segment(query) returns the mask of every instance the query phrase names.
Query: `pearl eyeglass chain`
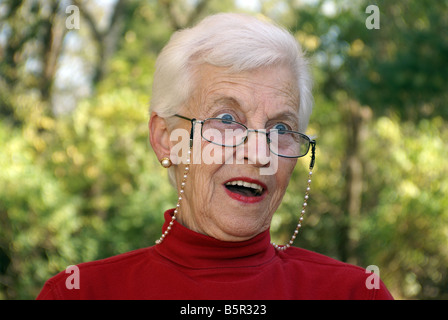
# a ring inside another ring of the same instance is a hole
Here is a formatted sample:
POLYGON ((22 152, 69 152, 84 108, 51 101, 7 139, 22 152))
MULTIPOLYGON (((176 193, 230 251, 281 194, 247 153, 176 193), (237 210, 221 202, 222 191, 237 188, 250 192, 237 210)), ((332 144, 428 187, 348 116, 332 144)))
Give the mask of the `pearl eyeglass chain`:
MULTIPOLYGON (((187 153, 188 153, 185 167, 183 176, 178 197, 178 201, 171 220, 167 228, 160 238, 154 242, 157 244, 161 244, 171 230, 175 220, 177 219, 177 214, 179 213, 181 201, 182 201, 184 193, 184 189, 186 185, 187 178, 190 171, 191 145, 190 148, 187 153)), ((310 169, 307 182, 307 186, 300 216, 299 221, 293 234, 290 240, 287 244, 283 245, 279 245, 275 243, 270 243, 279 251, 283 251, 290 247, 293 243, 301 227, 303 222, 309 196, 312 174, 312 166, 310 166, 310 169)))
POLYGON ((187 159, 186 161, 187 163, 185 167, 178 197, 178 201, 171 220, 167 228, 160 238, 154 242, 157 244, 161 244, 165 238, 169 233, 177 217, 177 215, 180 209, 180 205, 183 198, 185 185, 186 185, 187 178, 190 170, 191 146, 190 145, 190 148, 187 153, 187 159))
POLYGON ((302 224, 306 210, 307 206, 307 202, 309 198, 309 194, 310 190, 312 174, 312 170, 311 168, 308 175, 307 186, 300 216, 299 221, 293 234, 290 240, 287 244, 283 245, 279 245, 275 243, 271 243, 277 250, 282 251, 283 251, 290 247, 293 243, 299 231, 302 226, 302 224))

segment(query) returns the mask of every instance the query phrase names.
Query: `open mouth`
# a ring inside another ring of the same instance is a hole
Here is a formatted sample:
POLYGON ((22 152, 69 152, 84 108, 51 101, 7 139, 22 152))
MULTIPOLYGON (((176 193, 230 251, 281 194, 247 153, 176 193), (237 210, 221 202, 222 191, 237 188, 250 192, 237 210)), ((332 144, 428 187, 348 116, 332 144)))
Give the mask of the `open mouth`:
POLYGON ((260 182, 251 179, 245 178, 235 178, 226 182, 224 185, 228 194, 233 198, 240 201, 247 202, 254 202, 261 201, 266 190, 266 186, 260 182))

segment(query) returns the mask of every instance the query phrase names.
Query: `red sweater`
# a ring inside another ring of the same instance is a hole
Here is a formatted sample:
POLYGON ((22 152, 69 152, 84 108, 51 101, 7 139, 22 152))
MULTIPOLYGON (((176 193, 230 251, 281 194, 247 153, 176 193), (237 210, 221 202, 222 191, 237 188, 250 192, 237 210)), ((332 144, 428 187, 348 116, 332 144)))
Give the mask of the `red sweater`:
MULTIPOLYGON (((224 242, 192 231, 175 222, 169 234, 161 244, 101 260, 78 265, 79 289, 67 286, 66 282, 72 283, 75 273, 62 272, 47 281, 37 299, 205 299, 221 300, 258 299, 262 300, 277 299, 393 299, 382 281, 379 289, 367 289, 366 280, 371 275, 362 268, 343 263, 319 254, 295 247, 291 247, 284 251, 277 251, 270 243, 269 230, 249 240, 242 242, 224 242)), ((166 211, 163 231, 167 227, 174 209, 166 211)))

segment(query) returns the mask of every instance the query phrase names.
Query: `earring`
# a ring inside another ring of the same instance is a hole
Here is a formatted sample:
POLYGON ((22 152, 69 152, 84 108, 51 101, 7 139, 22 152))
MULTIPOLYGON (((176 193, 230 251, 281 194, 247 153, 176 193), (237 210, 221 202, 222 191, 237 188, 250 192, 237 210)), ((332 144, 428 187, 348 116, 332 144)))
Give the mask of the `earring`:
POLYGON ((165 168, 167 168, 171 167, 172 163, 170 159, 166 157, 162 158, 160 161, 161 165, 165 168))

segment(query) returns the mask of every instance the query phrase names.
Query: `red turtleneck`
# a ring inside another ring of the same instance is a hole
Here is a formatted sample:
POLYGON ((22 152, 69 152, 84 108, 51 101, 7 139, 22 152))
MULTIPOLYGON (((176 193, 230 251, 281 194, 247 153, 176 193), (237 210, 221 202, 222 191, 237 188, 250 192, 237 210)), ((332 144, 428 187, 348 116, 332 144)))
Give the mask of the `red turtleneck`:
MULTIPOLYGON (((299 248, 291 247, 284 251, 277 251, 270 243, 269 230, 245 242, 223 242, 192 231, 175 222, 169 234, 161 244, 98 261, 78 264, 79 289, 66 286, 66 282, 71 282, 75 273, 62 272, 47 281, 37 299, 205 299, 220 300, 257 299, 263 300, 278 299, 393 299, 384 284, 380 282, 379 289, 374 288, 368 289, 365 281, 370 282, 372 275, 361 268, 340 262, 316 253, 299 248)), ((164 231, 171 220, 173 209, 165 212, 164 231)))

